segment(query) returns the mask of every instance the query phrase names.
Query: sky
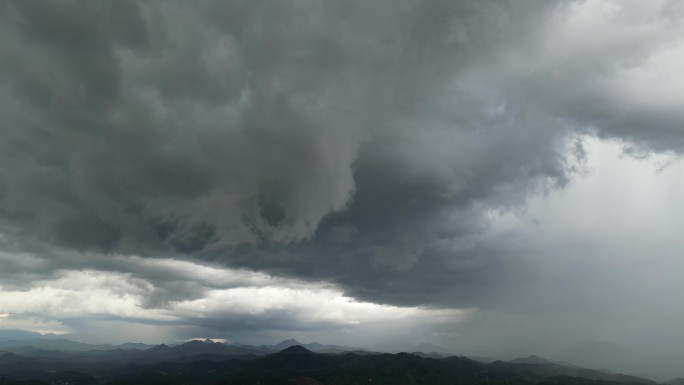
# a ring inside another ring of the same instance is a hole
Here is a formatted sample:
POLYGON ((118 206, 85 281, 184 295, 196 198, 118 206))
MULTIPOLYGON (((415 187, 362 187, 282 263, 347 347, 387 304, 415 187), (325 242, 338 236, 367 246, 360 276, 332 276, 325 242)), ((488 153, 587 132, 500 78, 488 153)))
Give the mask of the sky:
POLYGON ((208 337, 258 344, 289 338, 389 350, 396 343, 431 343, 461 351, 501 354, 512 351, 552 354, 583 340, 612 341, 651 357, 684 355, 683 251, 684 173, 681 157, 684 150, 684 3, 677 0, 468 0, 126 1, 117 2, 0 0, 0 328, 63 334, 84 342, 166 342, 208 337))

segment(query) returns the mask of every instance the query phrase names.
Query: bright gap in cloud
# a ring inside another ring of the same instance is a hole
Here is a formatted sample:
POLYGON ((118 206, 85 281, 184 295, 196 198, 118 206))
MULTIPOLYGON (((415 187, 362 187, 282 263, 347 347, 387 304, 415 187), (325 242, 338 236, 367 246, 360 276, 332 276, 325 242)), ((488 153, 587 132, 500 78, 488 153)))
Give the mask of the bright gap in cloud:
MULTIPOLYGON (((555 341, 555 347, 543 346, 551 350, 566 347, 577 342, 577 337, 618 341, 637 350, 660 352, 677 352, 684 340, 679 333, 673 333, 684 320, 684 309, 678 300, 684 288, 681 277, 684 272, 684 245, 681 241, 681 230, 684 226, 684 204, 681 199, 684 188, 684 163, 673 154, 653 154, 645 158, 629 156, 629 143, 601 140, 588 135, 582 138, 588 157, 583 174, 577 176, 566 188, 530 198, 525 209, 517 212, 492 212, 489 216, 493 234, 500 237, 514 237, 525 246, 527 264, 534 270, 534 280, 520 284, 516 291, 502 301, 509 304, 505 311, 511 313, 504 318, 509 325, 516 316, 531 326, 529 331, 519 328, 518 338, 523 341, 538 341, 542 323, 534 323, 546 316, 554 320, 549 341, 555 341)), ((499 339, 512 338, 502 334, 499 339)))
POLYGON ((130 272, 139 269, 139 273, 106 271, 91 269, 58 271, 53 276, 35 281, 27 288, 0 288, 0 312, 5 315, 0 327, 37 331, 49 330, 59 333, 73 332, 78 335, 78 328, 65 325, 87 323, 93 320, 120 320, 134 323, 155 325, 184 333, 211 335, 221 337, 221 333, 234 333, 231 325, 256 324, 251 332, 273 329, 329 329, 350 328, 370 323, 455 319, 466 316, 467 311, 450 309, 427 309, 416 307, 399 307, 358 301, 345 295, 340 288, 324 283, 309 283, 297 280, 272 277, 262 273, 211 266, 185 261, 117 256, 117 263, 128 263, 130 272), (185 297, 160 301, 152 299, 160 296, 159 291, 172 290, 180 284, 194 287, 185 297))
POLYGON ((510 212, 490 212, 488 216, 495 231, 502 232, 523 228, 529 237, 571 242, 580 238, 601 241, 616 241, 615 237, 628 237, 632 240, 648 237, 662 238, 676 236, 676 225, 681 224, 684 205, 678 203, 684 188, 684 164, 673 154, 652 154, 647 157, 633 157, 626 153, 629 149, 628 144, 616 141, 605 141, 592 136, 583 136, 581 140, 588 157, 581 173, 564 189, 554 191, 548 194, 531 197, 524 211, 510 212), (646 233, 645 228, 653 230, 646 233))

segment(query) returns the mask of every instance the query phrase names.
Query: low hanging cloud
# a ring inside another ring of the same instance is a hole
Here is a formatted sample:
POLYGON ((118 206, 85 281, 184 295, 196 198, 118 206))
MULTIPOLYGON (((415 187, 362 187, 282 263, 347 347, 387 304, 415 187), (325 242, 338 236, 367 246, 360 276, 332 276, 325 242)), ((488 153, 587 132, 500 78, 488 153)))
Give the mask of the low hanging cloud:
MULTIPOLYGON (((18 327, 44 333, 73 333, 82 339, 83 329, 92 329, 98 322, 127 324, 134 330, 130 333, 119 332, 123 338, 131 338, 137 329, 153 325, 172 331, 170 335, 176 338, 196 334, 238 337, 264 331, 284 331, 290 333, 303 330, 310 332, 333 330, 377 323, 428 322, 436 323, 468 316, 466 311, 446 309, 427 309, 391 306, 358 301, 345 295, 338 287, 323 283, 309 283, 291 279, 270 277, 266 274, 205 265, 194 262, 164 259, 145 259, 137 257, 106 257, 107 262, 121 263, 125 268, 108 270, 80 269, 64 269, 53 271, 50 276, 35 280, 24 286, 0 285, 0 329, 18 327), (160 293, 166 296, 160 301, 160 293)), ((4 264, 11 270, 13 266, 5 260, 4 264)))
POLYGON ((511 150, 506 161, 520 164, 527 176, 500 169, 500 160, 481 161, 520 131, 526 136, 515 139, 522 145, 529 139, 548 149, 557 139, 553 131, 540 135, 544 122, 524 131, 514 127, 525 123, 492 116, 487 91, 475 89, 475 96, 459 88, 459 75, 494 54, 499 46, 513 43, 505 32, 532 33, 521 22, 552 9, 489 2, 483 6, 448 2, 363 4, 357 3, 251 5, 246 2, 210 3, 190 6, 182 3, 108 4, 3 2, 3 85, 3 218, 9 228, 77 249, 151 253, 155 250, 193 252, 269 242, 285 244, 311 239, 325 217, 348 210, 355 202, 396 193, 390 188, 401 187, 409 199, 444 199, 456 195, 488 195, 494 186, 518 178, 563 177, 553 153, 521 156, 511 150), (489 31, 486 23, 500 23, 505 31, 489 31), (482 131, 481 124, 492 127, 492 136, 482 131), (457 111, 462 108, 472 111, 462 118, 457 111), (519 20, 505 21, 511 11, 519 20), (401 167, 403 172, 386 172, 401 167))

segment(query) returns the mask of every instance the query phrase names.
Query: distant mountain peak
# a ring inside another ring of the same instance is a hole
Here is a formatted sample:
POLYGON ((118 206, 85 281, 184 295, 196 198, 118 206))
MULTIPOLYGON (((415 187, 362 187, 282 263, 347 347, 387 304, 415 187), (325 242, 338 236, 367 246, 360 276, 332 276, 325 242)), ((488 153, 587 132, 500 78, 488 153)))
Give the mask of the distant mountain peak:
POLYGON ((675 378, 665 382, 664 384, 669 385, 684 385, 684 378, 675 378))
POLYGON ((551 363, 551 361, 536 355, 531 355, 527 357, 522 357, 511 360, 508 362, 519 364, 547 364, 551 363))
POLYGON ((584 340, 563 351, 557 353, 551 358, 555 361, 569 362, 578 366, 593 369, 608 369, 615 372, 631 371, 641 362, 637 354, 612 341, 606 340, 602 341, 592 340, 584 340))
POLYGON ((295 339, 287 339, 275 345, 276 347, 281 348, 285 348, 297 345, 303 345, 303 344, 295 339))
POLYGON ((279 354, 315 354, 315 353, 308 349, 300 345, 295 345, 287 348, 279 352, 279 354))

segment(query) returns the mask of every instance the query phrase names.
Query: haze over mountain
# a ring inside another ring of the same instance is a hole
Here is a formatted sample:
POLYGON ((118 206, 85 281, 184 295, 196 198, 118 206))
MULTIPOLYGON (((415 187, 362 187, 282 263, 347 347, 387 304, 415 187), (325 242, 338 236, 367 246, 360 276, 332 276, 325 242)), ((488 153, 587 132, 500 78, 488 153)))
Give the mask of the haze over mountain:
POLYGON ((98 1, 76 0, 0 0, 0 340, 51 340, 38 349, 49 350, 65 340, 117 349, 126 342, 168 346, 205 338, 260 347, 284 340, 317 341, 332 352, 355 346, 372 351, 464 354, 484 360, 535 356, 588 367, 648 375, 659 380, 684 377, 680 357, 684 357, 684 308, 679 297, 684 290, 684 199, 684 72, 684 3, 679 0, 198 0, 98 1), (586 348, 581 341, 611 341, 586 348))

